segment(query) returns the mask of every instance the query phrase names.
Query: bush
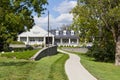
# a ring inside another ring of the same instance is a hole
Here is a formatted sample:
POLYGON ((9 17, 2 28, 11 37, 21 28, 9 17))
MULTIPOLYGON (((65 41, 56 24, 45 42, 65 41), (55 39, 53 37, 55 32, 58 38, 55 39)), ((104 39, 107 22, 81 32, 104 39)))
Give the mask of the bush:
POLYGON ((29 50, 33 50, 33 47, 29 45, 26 45, 26 49, 29 50))
POLYGON ((96 43, 91 47, 87 53, 88 56, 93 57, 96 59, 94 60, 100 61, 109 62, 114 61, 115 57, 115 47, 114 43, 108 42, 106 44, 102 44, 96 43))
POLYGON ((27 50, 26 48, 12 48, 12 50, 14 50, 16 52, 21 52, 27 50))
POLYGON ((3 45, 3 50, 7 52, 10 51, 9 45, 6 43, 3 45))
POLYGON ((33 47, 31 46, 25 46, 27 47, 16 48, 12 48, 12 50, 14 50, 16 52, 20 52, 28 50, 33 50, 33 47))

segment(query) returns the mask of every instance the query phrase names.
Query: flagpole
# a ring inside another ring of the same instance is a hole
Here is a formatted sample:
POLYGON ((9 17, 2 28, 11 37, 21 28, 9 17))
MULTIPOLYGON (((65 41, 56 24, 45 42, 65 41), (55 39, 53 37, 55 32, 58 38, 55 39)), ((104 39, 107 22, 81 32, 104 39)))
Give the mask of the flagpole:
POLYGON ((48 57, 50 55, 49 46, 49 10, 48 12, 48 45, 47 43, 48 51, 48 57))

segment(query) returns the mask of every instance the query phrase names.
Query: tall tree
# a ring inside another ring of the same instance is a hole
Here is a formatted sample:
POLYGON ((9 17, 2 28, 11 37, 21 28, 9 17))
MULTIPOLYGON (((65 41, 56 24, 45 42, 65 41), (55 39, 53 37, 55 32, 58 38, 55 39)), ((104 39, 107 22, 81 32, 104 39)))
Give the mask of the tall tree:
POLYGON ((41 16, 41 15, 45 9, 44 5, 48 4, 47 3, 47 0, 0 0, 0 44, 1 50, 3 50, 2 48, 5 46, 3 45, 7 43, 11 41, 9 40, 16 40, 18 34, 26 30, 26 29, 30 29, 34 24, 33 14, 36 15, 41 16))
POLYGON ((72 28, 76 30, 79 30, 80 32, 79 36, 80 34, 80 39, 83 41, 87 41, 85 40, 89 41, 90 38, 93 38, 99 34, 97 34, 98 32, 98 28, 97 24, 98 20, 96 19, 93 18, 95 17, 90 16, 92 12, 93 11, 89 11, 91 10, 85 5, 83 4, 79 4, 70 12, 73 13, 74 17, 73 19, 74 21, 72 25, 72 28))
MULTIPOLYGON (((103 36, 102 37, 106 34, 106 31, 108 31, 112 34, 112 38, 114 41, 116 47, 115 52, 116 53, 115 58, 115 63, 116 65, 120 65, 120 47, 119 49, 120 43, 120 0, 81 0, 77 1, 81 3, 77 3, 80 5, 78 5, 74 8, 72 12, 73 12, 74 15, 75 13, 74 19, 75 17, 74 24, 81 24, 79 25, 85 27, 80 29, 82 29, 87 30, 83 28, 87 27, 87 29, 93 30, 93 33, 97 28, 99 36, 103 36), (76 14, 76 11, 80 11, 78 12, 76 14), (87 25, 92 24, 89 26, 87 25), (92 26, 93 28, 93 29, 91 28, 92 26), (83 20, 82 18, 83 16, 83 20)), ((92 32, 91 30, 90 32, 92 32)), ((110 34, 109 35, 110 37, 110 34)))

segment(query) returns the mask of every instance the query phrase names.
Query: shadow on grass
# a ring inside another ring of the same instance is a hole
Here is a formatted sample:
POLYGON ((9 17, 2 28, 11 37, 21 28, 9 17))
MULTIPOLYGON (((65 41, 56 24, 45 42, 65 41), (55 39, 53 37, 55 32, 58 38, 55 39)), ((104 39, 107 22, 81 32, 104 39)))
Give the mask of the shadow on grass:
POLYGON ((24 62, 26 61, 22 62, 23 61, 19 62, 9 61, 11 62, 0 62, 0 66, 22 66, 28 64, 33 62, 24 62))

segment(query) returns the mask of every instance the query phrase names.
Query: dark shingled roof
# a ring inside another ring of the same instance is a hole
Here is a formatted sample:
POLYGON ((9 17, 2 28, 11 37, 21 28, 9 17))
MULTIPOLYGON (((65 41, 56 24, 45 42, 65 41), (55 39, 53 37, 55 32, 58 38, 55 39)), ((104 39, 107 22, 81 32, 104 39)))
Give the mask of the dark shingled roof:
MULTIPOLYGON (((76 35, 78 34, 75 32, 74 31, 74 35, 71 35, 71 31, 70 30, 66 30, 66 35, 63 34, 64 30, 62 31, 63 30, 59 31, 59 35, 56 35, 56 30, 51 30, 50 32, 54 35, 55 35, 56 40, 57 39, 62 38, 67 38, 76 39, 80 37, 76 35)), ((57 29, 57 31, 58 31, 58 30, 57 29)))

